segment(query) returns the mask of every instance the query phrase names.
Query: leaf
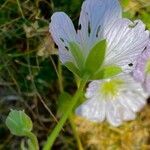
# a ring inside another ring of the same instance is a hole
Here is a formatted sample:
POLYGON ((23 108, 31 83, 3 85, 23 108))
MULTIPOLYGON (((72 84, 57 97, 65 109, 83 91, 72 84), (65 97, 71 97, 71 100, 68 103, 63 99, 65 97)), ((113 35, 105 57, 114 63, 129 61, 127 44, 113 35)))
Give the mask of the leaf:
POLYGON ((91 50, 86 60, 85 64, 85 68, 86 72, 89 72, 90 74, 94 74, 100 67, 102 64, 104 60, 106 48, 106 40, 101 40, 103 41, 98 42, 91 50))
POLYGON ((70 50, 76 62, 76 63, 81 71, 82 68, 83 70, 83 66, 84 58, 82 52, 79 46, 77 46, 79 45, 74 42, 70 42, 69 45, 70 50))
POLYGON ((26 134, 26 132, 30 132, 31 131, 33 126, 32 123, 31 119, 24 113, 24 111, 11 110, 11 111, 6 119, 6 124, 10 131, 13 135, 21 136, 25 136, 26 134))
POLYGON ((66 62, 64 65, 73 73, 79 76, 80 78, 81 74, 78 68, 71 62, 66 62))
POLYGON ((122 3, 123 7, 127 7, 129 4, 130 0, 121 0, 121 5, 122 3))
POLYGON ((65 92, 61 93, 61 95, 59 96, 58 103, 58 111, 57 112, 59 116, 63 115, 64 112, 65 114, 65 112, 68 108, 70 104, 72 98, 71 95, 66 92, 65 92))
POLYGON ((108 66, 102 69, 94 75, 92 79, 94 80, 101 79, 109 78, 114 76, 122 72, 122 70, 119 66, 113 65, 112 66, 108 66))

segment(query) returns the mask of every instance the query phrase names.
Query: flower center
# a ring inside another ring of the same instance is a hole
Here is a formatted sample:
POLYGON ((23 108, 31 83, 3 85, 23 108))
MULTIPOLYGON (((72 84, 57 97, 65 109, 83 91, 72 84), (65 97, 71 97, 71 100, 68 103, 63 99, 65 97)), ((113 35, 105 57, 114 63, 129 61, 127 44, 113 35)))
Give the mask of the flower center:
POLYGON ((145 73, 146 73, 150 74, 150 59, 148 59, 145 66, 145 73))
POLYGON ((116 98, 117 94, 118 96, 119 89, 120 89, 122 84, 124 83, 123 80, 119 79, 111 79, 113 80, 108 80, 103 83, 101 87, 100 92, 102 92, 103 96, 107 98, 112 99, 116 98))

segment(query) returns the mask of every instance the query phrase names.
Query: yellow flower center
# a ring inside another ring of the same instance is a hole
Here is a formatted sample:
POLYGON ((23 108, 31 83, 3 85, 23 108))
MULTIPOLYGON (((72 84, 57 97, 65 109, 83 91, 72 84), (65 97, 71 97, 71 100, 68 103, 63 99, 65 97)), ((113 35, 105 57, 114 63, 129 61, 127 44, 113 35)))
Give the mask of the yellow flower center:
POLYGON ((123 80, 119 79, 111 79, 113 80, 108 80, 103 83, 102 84, 100 91, 103 95, 103 96, 107 98, 108 97, 112 99, 113 99, 118 95, 119 89, 120 89, 122 84, 124 83, 123 80))
POLYGON ((147 60, 145 68, 145 73, 146 73, 150 74, 150 59, 148 60, 147 60))

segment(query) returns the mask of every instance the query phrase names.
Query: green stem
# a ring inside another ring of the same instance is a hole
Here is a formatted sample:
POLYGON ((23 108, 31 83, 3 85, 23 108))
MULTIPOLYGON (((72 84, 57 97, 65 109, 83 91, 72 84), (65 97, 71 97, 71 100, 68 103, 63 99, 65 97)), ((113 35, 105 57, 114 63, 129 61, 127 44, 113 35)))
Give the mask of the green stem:
POLYGON ((69 118, 69 119, 73 132, 75 137, 77 141, 78 147, 79 150, 83 150, 82 144, 80 140, 80 138, 76 130, 76 127, 72 118, 73 118, 71 114, 69 118))
POLYGON ((32 132, 27 132, 26 135, 30 140, 34 148, 34 150, 39 150, 39 146, 37 138, 32 132))
POLYGON ((25 17, 22 10, 19 0, 17 0, 18 7, 23 19, 25 19, 25 17))
MULTIPOLYGON (((76 127, 72 118, 72 113, 69 118, 69 121, 74 134, 76 140, 78 145, 79 150, 83 150, 82 144, 80 140, 80 138, 76 130, 76 127)), ((63 86, 62 71, 62 66, 60 61, 58 59, 58 79, 60 91, 62 93, 64 90, 63 86)))
POLYGON ((61 63, 62 62, 58 61, 58 80, 59 84, 60 92, 63 92, 63 83, 62 72, 62 68, 61 63))
POLYGON ((67 119, 71 113, 77 102, 81 95, 87 81, 87 78, 86 80, 82 80, 78 89, 76 93, 72 99, 71 102, 70 106, 63 116, 62 117, 52 132, 48 138, 43 148, 43 150, 51 150, 53 144, 58 135, 61 130, 67 119))

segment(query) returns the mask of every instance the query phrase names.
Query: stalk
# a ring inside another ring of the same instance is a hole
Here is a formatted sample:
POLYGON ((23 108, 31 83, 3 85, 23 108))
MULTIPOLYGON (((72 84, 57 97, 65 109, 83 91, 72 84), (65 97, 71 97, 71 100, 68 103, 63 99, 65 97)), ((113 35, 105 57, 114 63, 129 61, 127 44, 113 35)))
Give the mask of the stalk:
POLYGON ((86 78, 86 80, 82 80, 80 83, 79 87, 73 98, 71 99, 71 103, 68 109, 62 117, 52 132, 49 136, 43 148, 43 150, 51 150, 53 144, 62 128, 68 118, 72 112, 73 109, 78 101, 78 100, 80 97, 86 84, 87 80, 86 78))

